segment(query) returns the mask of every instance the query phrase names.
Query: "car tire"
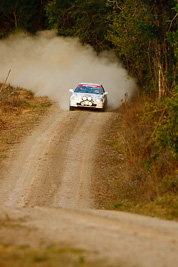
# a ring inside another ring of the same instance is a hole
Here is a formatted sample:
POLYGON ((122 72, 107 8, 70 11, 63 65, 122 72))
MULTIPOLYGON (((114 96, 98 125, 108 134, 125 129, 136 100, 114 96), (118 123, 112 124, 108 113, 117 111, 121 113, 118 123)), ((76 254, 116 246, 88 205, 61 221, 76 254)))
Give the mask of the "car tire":
POLYGON ((74 111, 74 107, 70 106, 69 109, 70 111, 74 111))
POLYGON ((105 108, 101 108, 100 111, 101 112, 105 112, 105 108))

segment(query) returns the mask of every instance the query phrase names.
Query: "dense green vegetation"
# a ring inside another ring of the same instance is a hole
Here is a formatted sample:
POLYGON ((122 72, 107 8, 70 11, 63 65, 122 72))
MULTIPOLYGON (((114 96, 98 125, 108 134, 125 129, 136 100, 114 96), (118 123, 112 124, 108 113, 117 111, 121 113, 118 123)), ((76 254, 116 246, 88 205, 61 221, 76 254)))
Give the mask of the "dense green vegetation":
MULTIPOLYGON (((177 20, 178 5, 176 0, 105 0, 8 0, 0 0, 0 38, 4 38, 12 32, 19 30, 25 30, 31 33, 47 29, 56 29, 59 36, 64 36, 79 37, 82 43, 89 43, 98 53, 103 51, 112 49, 116 54, 130 74, 136 78, 140 95, 139 101, 143 103, 142 108, 133 110, 134 103, 131 109, 134 116, 127 127, 131 127, 132 121, 137 121, 139 125, 144 125, 144 145, 141 145, 141 149, 144 148, 144 152, 137 151, 142 166, 152 178, 156 177, 151 190, 155 192, 148 197, 148 201, 155 201, 156 197, 162 193, 165 189, 165 194, 177 194, 177 181, 178 181, 176 169, 177 153, 177 112, 178 106, 176 80, 176 64, 178 56, 178 39, 177 20), (149 101, 143 101, 144 95, 149 96, 149 101), (159 190, 152 188, 162 188, 159 190)), ((138 172, 137 179, 137 184, 141 191, 144 180, 145 173, 138 172)), ((135 140, 130 137, 130 143, 124 145, 127 153, 127 147, 134 147, 131 143, 135 140)), ((125 114, 130 114, 130 106, 125 104, 124 109, 125 114)), ((132 136, 136 136, 137 128, 132 136)), ((143 134, 137 140, 138 143, 137 148, 139 148, 139 139, 143 134)), ((122 124, 127 125, 126 121, 122 124)))

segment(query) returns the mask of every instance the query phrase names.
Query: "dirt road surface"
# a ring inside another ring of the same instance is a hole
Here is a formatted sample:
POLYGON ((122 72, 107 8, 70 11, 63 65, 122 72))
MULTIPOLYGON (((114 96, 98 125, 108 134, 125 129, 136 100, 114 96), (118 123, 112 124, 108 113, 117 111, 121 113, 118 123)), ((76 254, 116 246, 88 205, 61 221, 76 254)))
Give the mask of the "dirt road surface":
POLYGON ((53 105, 48 114, 38 126, 26 136, 20 144, 14 147, 9 158, 1 172, 0 177, 0 201, 1 215, 13 219, 18 219, 22 220, 24 225, 35 227, 44 237, 52 241, 64 242, 71 246, 86 249, 92 257, 102 259, 108 260, 108 266, 165 266, 169 267, 178 266, 178 224, 175 222, 171 222, 148 217, 112 211, 96 210, 92 199, 91 188, 92 175, 95 171, 93 165, 98 139, 103 128, 115 115, 114 111, 105 113, 85 111, 77 111, 71 112, 61 110, 57 105, 53 105))

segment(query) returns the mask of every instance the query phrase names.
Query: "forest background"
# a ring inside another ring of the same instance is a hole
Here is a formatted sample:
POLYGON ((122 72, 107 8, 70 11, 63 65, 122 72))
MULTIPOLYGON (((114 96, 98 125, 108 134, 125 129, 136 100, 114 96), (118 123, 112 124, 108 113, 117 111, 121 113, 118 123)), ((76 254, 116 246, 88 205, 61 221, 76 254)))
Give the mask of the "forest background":
POLYGON ((172 219, 177 218, 178 202, 177 194, 178 190, 177 159, 178 148, 177 143, 177 107, 176 65, 178 54, 177 45, 178 41, 177 20, 178 4, 177 0, 102 0, 0 0, 0 39, 6 38, 10 34, 22 30, 34 34, 38 31, 52 29, 57 30, 59 36, 78 37, 83 44, 89 44, 99 53, 106 50, 112 50, 132 77, 136 78, 138 91, 131 101, 124 100, 120 109, 121 119, 117 127, 121 134, 110 144, 115 152, 115 156, 118 165, 122 165, 122 170, 119 187, 117 193, 119 197, 115 199, 115 209, 142 212, 172 219), (122 153, 122 161, 120 156, 116 153, 122 153))

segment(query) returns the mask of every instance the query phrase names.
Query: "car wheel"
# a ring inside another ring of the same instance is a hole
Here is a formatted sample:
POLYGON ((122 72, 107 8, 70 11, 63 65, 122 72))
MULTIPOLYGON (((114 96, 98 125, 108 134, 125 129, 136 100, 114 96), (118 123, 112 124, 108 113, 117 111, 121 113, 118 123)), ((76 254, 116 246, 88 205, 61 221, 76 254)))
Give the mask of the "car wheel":
POLYGON ((105 112, 105 108, 101 108, 100 111, 101 112, 105 112))
POLYGON ((70 106, 69 109, 70 111, 74 111, 74 107, 70 106))

